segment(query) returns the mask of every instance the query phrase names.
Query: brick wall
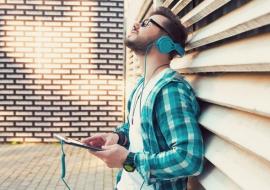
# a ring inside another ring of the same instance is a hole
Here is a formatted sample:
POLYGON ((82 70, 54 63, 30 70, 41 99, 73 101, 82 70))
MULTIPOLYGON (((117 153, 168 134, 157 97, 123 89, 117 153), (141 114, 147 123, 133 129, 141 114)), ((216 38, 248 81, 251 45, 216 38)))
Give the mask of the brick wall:
POLYGON ((76 138, 84 138, 95 132, 112 131, 123 119, 123 39, 123 0, 98 1, 60 0, 0 0, 0 142, 49 142, 54 141, 52 134, 57 133, 76 138))

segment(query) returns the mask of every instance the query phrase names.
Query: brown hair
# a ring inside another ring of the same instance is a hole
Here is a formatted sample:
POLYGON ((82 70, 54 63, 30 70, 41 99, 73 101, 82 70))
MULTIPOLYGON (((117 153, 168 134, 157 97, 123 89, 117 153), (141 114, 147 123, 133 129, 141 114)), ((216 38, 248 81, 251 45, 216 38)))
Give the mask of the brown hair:
MULTIPOLYGON (((161 15, 167 18, 169 21, 164 23, 163 26, 169 32, 168 36, 169 35, 175 43, 179 43, 184 49, 185 47, 185 43, 187 39, 188 34, 187 30, 182 24, 180 20, 177 15, 174 14, 169 8, 163 7, 159 7, 153 11, 150 15, 150 16, 155 15, 161 15)), ((177 54, 176 51, 174 51, 170 53, 170 59, 171 59, 177 54)))

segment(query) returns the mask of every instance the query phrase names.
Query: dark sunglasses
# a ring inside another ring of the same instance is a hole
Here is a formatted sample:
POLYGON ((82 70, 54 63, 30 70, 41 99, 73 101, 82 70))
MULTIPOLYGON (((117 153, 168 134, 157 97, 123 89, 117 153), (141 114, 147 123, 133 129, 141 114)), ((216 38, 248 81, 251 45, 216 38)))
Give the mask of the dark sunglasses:
POLYGON ((141 27, 147 27, 151 21, 151 23, 152 23, 162 30, 169 34, 170 34, 165 28, 152 19, 150 18, 151 19, 146 19, 144 20, 140 23, 141 27))

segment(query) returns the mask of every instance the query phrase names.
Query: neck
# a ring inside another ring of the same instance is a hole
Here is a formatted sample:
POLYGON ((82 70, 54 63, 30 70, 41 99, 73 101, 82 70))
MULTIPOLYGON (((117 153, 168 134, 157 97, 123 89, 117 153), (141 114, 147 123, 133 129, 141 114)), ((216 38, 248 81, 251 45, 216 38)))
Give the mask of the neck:
POLYGON ((160 72, 164 69, 169 68, 170 60, 166 57, 168 56, 156 56, 149 54, 148 53, 146 60, 146 65, 145 63, 145 55, 137 55, 138 59, 139 62, 142 67, 142 71, 144 72, 145 70, 145 73, 143 73, 145 77, 145 83, 149 81, 153 76, 160 72), (146 70, 144 67, 146 66, 146 70))

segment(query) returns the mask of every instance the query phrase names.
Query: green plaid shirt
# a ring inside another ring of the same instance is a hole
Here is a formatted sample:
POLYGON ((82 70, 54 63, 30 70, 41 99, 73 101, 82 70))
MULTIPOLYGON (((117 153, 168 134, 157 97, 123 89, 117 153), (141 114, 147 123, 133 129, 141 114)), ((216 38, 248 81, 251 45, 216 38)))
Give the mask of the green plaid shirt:
MULTIPOLYGON (((188 83, 178 72, 168 69, 163 76, 157 83, 150 93, 144 105, 142 105, 141 121, 143 145, 144 151, 135 153, 135 160, 136 168, 143 178, 146 184, 154 184, 155 189, 160 190, 185 190, 187 187, 187 182, 188 176, 195 176, 201 173, 203 166, 204 151, 202 135, 199 127, 197 121, 199 114, 199 106, 196 100, 195 93, 188 83)), ((143 78, 140 78, 137 84, 132 92, 128 101, 128 114, 129 112, 133 95, 139 85, 143 82, 143 78)), ((128 122, 116 128, 116 131, 123 131, 128 138, 129 128, 128 122)), ((122 172, 122 168, 117 175, 117 183, 119 182, 122 172)), ((129 143, 126 147, 128 149, 129 143)))

